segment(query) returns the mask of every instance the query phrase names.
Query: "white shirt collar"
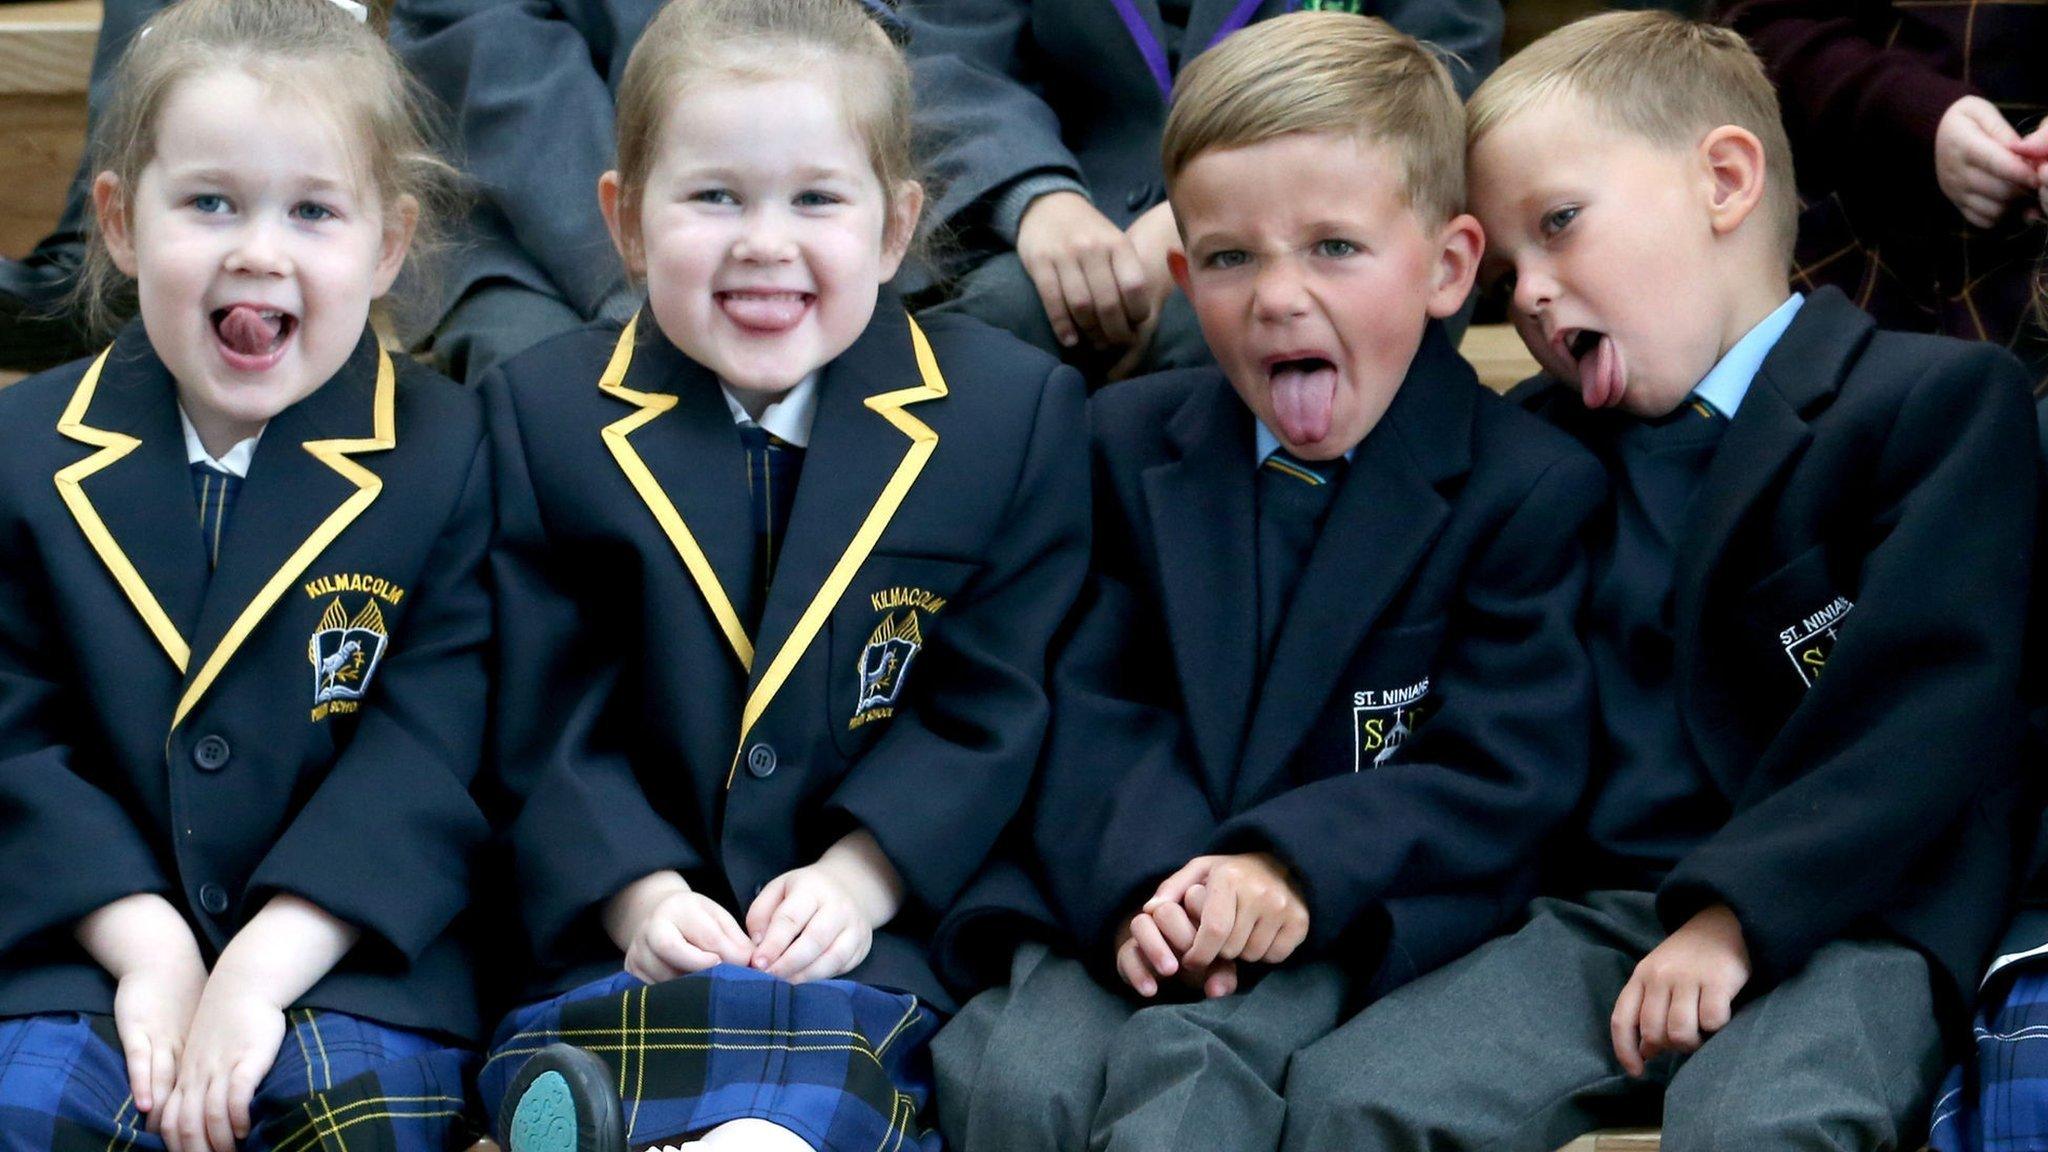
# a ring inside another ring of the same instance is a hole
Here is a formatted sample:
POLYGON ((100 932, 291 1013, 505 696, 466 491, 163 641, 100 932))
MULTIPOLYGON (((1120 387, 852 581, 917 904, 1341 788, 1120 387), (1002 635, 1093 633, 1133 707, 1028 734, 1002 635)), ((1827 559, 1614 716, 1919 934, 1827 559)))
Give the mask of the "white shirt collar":
POLYGON ((263 431, 234 445, 221 457, 216 459, 207 452, 193 424, 180 404, 179 413, 189 464, 205 464, 218 470, 227 472, 239 478, 245 478, 263 431))
POLYGON ((780 439, 798 448, 807 448, 815 415, 817 396, 817 373, 813 372, 765 408, 760 419, 754 420, 735 396, 734 391, 721 380, 720 389, 737 426, 757 426, 780 439))

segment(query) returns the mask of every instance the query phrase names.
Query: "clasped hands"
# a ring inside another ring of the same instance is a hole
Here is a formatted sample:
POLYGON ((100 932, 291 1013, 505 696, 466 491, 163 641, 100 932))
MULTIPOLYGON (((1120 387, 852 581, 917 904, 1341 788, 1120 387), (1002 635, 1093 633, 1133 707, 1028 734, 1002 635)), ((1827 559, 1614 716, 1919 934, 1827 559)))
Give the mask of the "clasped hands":
POLYGON ((2017 203, 2034 200, 2028 212, 2048 212, 2048 122, 2022 138, 1996 106, 1979 96, 1965 96, 1952 103, 1938 123, 1935 140, 1935 174, 1941 191, 1973 227, 1989 228, 2017 203))
POLYGON ((1309 914, 1303 895, 1283 863, 1269 853, 1198 856, 1163 881, 1139 912, 1119 929, 1115 944, 1116 971, 1131 988, 1147 998, 1157 995, 1163 981, 1174 980, 1211 998, 1232 994, 1238 986, 1240 963, 1282 963, 1304 942, 1309 928, 1309 914))

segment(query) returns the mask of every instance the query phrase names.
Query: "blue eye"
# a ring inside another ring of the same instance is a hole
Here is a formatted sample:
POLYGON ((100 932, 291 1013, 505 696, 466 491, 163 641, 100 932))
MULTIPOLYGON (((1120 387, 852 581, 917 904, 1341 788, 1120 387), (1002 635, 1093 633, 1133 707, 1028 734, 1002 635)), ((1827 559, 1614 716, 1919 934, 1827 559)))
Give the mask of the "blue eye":
POLYGON ((230 206, 225 198, 216 194, 200 194, 191 197, 188 203, 195 210, 203 214, 220 214, 229 210, 230 206))
POLYGON ((316 223, 335 218, 337 214, 325 206, 311 202, 301 202, 293 207, 291 211, 292 217, 303 222, 316 223))
POLYGON ((724 188, 706 188, 690 193, 689 200, 693 202, 717 205, 736 205, 739 201, 730 191, 724 188))
POLYGON ((1206 267, 1219 270, 1237 268, 1248 262, 1250 257, 1245 251, 1232 249, 1218 251, 1211 254, 1203 261, 1206 267))
POLYGON ((1332 238, 1317 242, 1314 249, 1316 255, 1334 258, 1341 258, 1356 254, 1359 250, 1358 246, 1347 240, 1332 238))
POLYGON ((830 206, 841 202, 839 197, 827 192, 810 190, 799 193, 795 198, 795 202, 798 207, 810 208, 830 206))
POLYGON ((1556 235, 1574 221, 1582 209, 1576 205, 1568 205, 1553 210, 1545 214, 1540 221, 1540 229, 1543 235, 1547 237, 1556 235))

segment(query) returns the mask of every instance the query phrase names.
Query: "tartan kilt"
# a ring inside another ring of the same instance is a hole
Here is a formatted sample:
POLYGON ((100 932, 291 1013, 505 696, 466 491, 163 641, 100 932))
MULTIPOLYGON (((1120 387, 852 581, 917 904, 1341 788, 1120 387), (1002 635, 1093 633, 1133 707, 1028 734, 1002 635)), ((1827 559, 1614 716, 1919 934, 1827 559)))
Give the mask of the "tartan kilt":
MULTIPOLYGON (((240 1147, 247 1152, 456 1152, 474 1143, 478 1129, 463 1086, 476 1058, 429 1035, 397 1029, 341 1013, 296 1009, 287 1013, 288 1030, 274 1066, 259 1084, 251 1103, 252 1131, 240 1147)), ((160 1152, 165 1146, 134 1108, 122 1051, 111 1016, 63 1013, 0 1019, 0 1152, 160 1152)))
POLYGON ((2034 964, 2020 970, 2003 1000, 1986 998, 1973 1025, 1975 1052, 1949 1071, 1939 1091, 1930 1129, 1929 1146, 1932 1152, 2025 1152, 2048 1147, 2048 966, 2034 964))
POLYGON ((553 1042, 568 1042, 602 1058, 615 1074, 632 1147, 680 1140, 733 1120, 756 1117, 789 1128, 822 1152, 941 1152, 940 1136, 919 1124, 932 1095, 928 1041, 941 1022, 938 1014, 914 997, 841 979, 792 984, 749 968, 723 965, 651 987, 624 972, 515 1011, 500 1025, 477 1085, 494 1122, 507 1089, 527 1059, 553 1042))

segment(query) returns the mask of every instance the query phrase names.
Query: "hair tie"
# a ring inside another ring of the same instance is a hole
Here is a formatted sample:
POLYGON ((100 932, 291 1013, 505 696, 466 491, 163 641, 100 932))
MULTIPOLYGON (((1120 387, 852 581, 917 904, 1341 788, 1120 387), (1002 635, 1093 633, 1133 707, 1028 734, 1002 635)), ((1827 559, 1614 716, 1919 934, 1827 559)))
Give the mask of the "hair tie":
POLYGON ((350 14, 357 22, 367 24, 369 11, 366 5, 355 0, 328 0, 350 14))

